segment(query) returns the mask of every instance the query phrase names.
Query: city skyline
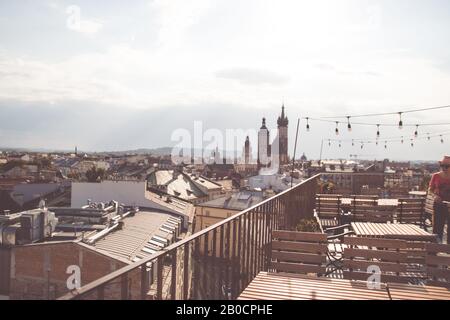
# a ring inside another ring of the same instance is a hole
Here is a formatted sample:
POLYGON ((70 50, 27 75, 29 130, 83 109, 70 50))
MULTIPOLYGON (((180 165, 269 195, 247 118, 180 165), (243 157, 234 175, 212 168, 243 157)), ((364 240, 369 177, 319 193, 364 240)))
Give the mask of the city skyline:
MULTIPOLYGON (((268 118, 268 128, 276 129, 275 117, 283 100, 290 118, 288 153, 293 154, 296 118, 394 111, 414 108, 449 105, 450 69, 448 35, 450 28, 448 3, 444 1, 349 1, 294 2, 250 1, 246 3, 227 1, 139 1, 125 5, 113 0, 106 6, 86 1, 75 2, 48 0, 37 2, 3 2, 0 7, 4 14, 0 20, 0 147, 71 149, 76 145, 87 151, 111 151, 172 146, 171 133, 179 128, 191 129, 195 121, 202 121, 206 127, 224 131, 228 129, 251 129, 259 127, 261 117, 268 118), (415 14, 404 15, 406 10, 415 14), (418 20, 422 27, 415 28, 418 20)), ((450 146, 449 139, 416 142, 413 149, 410 145, 364 146, 364 154, 373 154, 378 158, 434 160, 441 157, 450 146)), ((302 120, 297 153, 319 158, 321 140, 335 139, 333 123, 313 123, 308 134, 302 120)), ((404 120, 408 124, 438 122, 449 115, 447 110, 407 115, 404 120)), ((338 139, 374 139, 374 128, 353 126, 351 134, 342 130, 338 139)), ((339 149, 336 143, 332 148, 324 147, 323 157, 343 158, 361 151, 348 145, 339 149)), ((412 134, 415 128, 388 128, 382 130, 381 138, 412 134)), ((446 131, 448 127, 420 128, 422 134, 446 131)), ((395 123, 396 117, 381 117, 381 121, 395 123)))

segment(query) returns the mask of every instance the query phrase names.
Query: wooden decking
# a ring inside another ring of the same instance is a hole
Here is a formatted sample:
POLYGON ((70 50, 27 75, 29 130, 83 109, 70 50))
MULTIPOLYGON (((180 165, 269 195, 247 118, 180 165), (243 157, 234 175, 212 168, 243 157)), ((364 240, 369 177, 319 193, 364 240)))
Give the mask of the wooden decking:
POLYGON ((434 300, 450 300, 450 290, 441 287, 419 286, 395 283, 381 284, 379 288, 369 288, 367 282, 315 277, 282 273, 276 274, 261 272, 240 295, 238 300, 425 300, 429 299, 434 300))
POLYGON ((274 274, 265 272, 261 272, 257 276, 241 294, 238 300, 389 300, 389 296, 385 285, 381 285, 381 289, 368 289, 366 282, 358 281, 353 281, 341 279, 323 278, 289 274, 274 274))

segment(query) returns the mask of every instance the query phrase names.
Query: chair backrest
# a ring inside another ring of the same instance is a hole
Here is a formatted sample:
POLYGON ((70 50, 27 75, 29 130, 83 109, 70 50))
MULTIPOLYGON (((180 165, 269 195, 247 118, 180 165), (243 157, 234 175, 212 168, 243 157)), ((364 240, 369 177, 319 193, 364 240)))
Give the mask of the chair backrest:
POLYGON ((416 224, 424 227, 425 221, 425 217, 424 213, 425 205, 425 198, 406 198, 404 199, 399 199, 399 201, 396 212, 396 216, 397 222, 402 223, 416 224))
POLYGON ((360 280, 367 281, 375 269, 379 268, 381 282, 394 282, 407 283, 410 279, 404 274, 407 270, 407 253, 403 250, 406 250, 408 246, 406 241, 393 239, 367 238, 361 237, 344 237, 344 242, 345 246, 343 256, 343 270, 344 278, 354 280, 360 280))
POLYGON ((326 270, 327 239, 327 235, 323 233, 302 232, 278 230, 272 231, 272 256, 271 267, 275 272, 308 273, 314 273, 318 275, 324 274, 326 270))
POLYGON ((341 195, 327 194, 316 194, 316 211, 320 219, 321 218, 335 218, 340 214, 341 210, 341 201, 342 197, 341 195))
POLYGON ((425 201, 425 206, 424 211, 429 215, 433 216, 434 214, 434 205, 435 197, 433 194, 429 193, 428 192, 425 201))
POLYGON ((378 196, 369 196, 353 195, 351 201, 351 209, 352 217, 353 221, 368 222, 377 222, 382 223, 389 222, 393 221, 394 213, 392 208, 378 205, 378 196))
POLYGON ((391 198, 405 198, 409 196, 409 194, 410 188, 406 187, 397 186, 389 189, 389 194, 391 198))
POLYGON ((427 280, 428 285, 445 287, 450 289, 450 245, 446 244, 427 243, 426 246, 426 271, 428 279, 427 280))

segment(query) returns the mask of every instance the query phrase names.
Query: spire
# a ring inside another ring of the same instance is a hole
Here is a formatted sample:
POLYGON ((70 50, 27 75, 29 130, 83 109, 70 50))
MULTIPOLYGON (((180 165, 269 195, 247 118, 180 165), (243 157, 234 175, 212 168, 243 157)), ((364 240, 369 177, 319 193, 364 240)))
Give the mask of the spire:
POLYGON ((267 129, 266 124, 266 119, 264 116, 262 119, 262 125, 260 129, 267 129))
POLYGON ((285 114, 285 108, 284 103, 283 101, 282 108, 281 116, 279 116, 277 121, 278 127, 287 127, 288 125, 288 119, 285 114))

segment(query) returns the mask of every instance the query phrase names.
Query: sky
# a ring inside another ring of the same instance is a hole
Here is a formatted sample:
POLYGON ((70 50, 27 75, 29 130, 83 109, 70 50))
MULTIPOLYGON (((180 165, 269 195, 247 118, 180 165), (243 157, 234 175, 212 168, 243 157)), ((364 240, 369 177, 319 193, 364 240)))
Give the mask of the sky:
MULTIPOLYGON (((138 0, 128 1, 0 0, 0 147, 15 147, 73 149, 92 151, 124 150, 173 146, 172 135, 178 129, 193 130, 194 121, 202 121, 204 128, 256 130, 261 126, 261 118, 266 116, 268 128, 275 129, 283 101, 289 118, 289 152, 293 153, 297 118, 335 116, 400 111, 418 108, 450 105, 450 3, 446 0, 401 0, 391 1, 347 0, 290 1, 286 0, 138 0)), ((341 124, 340 136, 334 135, 335 123, 311 122, 309 133, 302 118, 300 125, 297 156, 304 153, 311 158, 319 158, 321 141, 325 140, 322 158, 348 158, 351 153, 363 158, 376 158, 437 160, 450 153, 450 135, 440 138, 418 139, 412 148, 409 142, 415 127, 381 127, 381 138, 405 136, 406 143, 370 144, 351 146, 350 139, 375 139, 376 127, 354 125, 351 133, 345 130, 346 124, 341 124), (328 146, 327 139, 343 139, 340 148, 337 141, 328 146)), ((450 122, 450 108, 432 111, 404 114, 404 124, 450 122)), ((357 119, 362 122, 396 124, 399 116, 390 116, 357 119)), ((419 134, 450 132, 450 126, 419 127, 419 134)))

